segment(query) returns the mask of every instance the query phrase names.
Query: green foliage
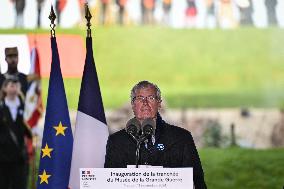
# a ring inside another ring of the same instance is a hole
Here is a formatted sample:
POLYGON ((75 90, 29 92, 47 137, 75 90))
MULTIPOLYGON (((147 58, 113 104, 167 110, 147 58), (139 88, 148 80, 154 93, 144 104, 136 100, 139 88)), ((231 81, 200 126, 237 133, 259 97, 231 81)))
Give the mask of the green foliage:
POLYGON ((207 123, 206 128, 206 129, 203 136, 204 140, 204 146, 207 147, 221 147, 222 143, 221 125, 216 121, 215 120, 211 120, 207 123))
MULTIPOLYGON (((98 27, 93 30, 93 44, 96 63, 105 108, 115 108, 129 102, 129 95, 131 87, 140 80, 149 80, 157 83, 160 87, 164 98, 170 107, 283 107, 284 101, 283 87, 284 83, 284 30, 276 28, 264 29, 246 28, 230 30, 199 30, 177 29, 154 27, 98 27)), ((65 79, 65 85, 70 107, 76 110, 80 85, 80 79, 65 79)), ((67 30, 57 29, 57 34, 64 33, 78 34, 85 38, 86 32, 81 29, 75 29, 67 30)), ((46 33, 46 30, 4 30, 0 33, 46 33)), ((48 81, 43 81, 44 96, 46 97, 48 81)))

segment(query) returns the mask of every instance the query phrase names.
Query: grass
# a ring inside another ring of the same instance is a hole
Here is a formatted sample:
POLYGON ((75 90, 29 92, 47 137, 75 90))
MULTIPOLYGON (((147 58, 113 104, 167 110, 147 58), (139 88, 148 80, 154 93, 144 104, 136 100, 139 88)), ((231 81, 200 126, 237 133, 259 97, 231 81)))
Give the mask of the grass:
MULTIPOLYGON (((226 107, 284 107, 284 45, 284 30, 276 28, 265 29, 245 28, 233 30, 197 30, 175 29, 156 27, 97 27, 93 33, 93 44, 97 70, 99 77, 104 104, 106 108, 116 108, 129 101, 129 93, 132 86, 140 80, 151 80, 160 86, 164 99, 169 107, 215 107, 219 108, 226 107)), ((81 80, 77 78, 65 78, 65 86, 70 109, 76 109, 81 80)), ((0 33, 12 33, 49 32, 44 30, 2 30, 0 33)), ((80 29, 62 30, 58 28, 57 33, 74 33, 85 37, 85 31, 80 29)), ((48 80, 44 78, 43 85, 44 99, 46 99, 48 80)))
POLYGON ((284 182, 283 178, 284 174, 284 160, 284 149, 255 150, 248 149, 234 148, 228 149, 206 149, 200 150, 201 161, 202 161, 207 187, 211 189, 226 189, 230 188, 235 189, 247 189, 245 188, 254 189, 279 189, 284 186, 284 182))
MULTIPOLYGON (((284 149, 278 148, 280 149, 258 150, 235 148, 220 149, 212 148, 207 148, 203 149, 199 149, 199 153, 205 175, 206 184, 209 189, 226 189, 230 188, 235 189, 279 189, 284 186, 284 182, 283 178, 284 174, 284 160, 284 149)), ((37 153, 38 157, 39 160, 39 153, 37 153)))

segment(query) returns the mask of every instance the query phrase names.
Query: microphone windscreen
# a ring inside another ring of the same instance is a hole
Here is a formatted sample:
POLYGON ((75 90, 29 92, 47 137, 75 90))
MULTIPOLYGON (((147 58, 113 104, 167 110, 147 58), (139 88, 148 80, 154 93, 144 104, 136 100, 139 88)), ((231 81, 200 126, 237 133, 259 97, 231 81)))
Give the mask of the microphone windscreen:
POLYGON ((126 132, 132 135, 136 136, 138 133, 140 129, 141 128, 140 123, 136 118, 133 118, 129 120, 126 125, 126 132))
POLYGON ((153 119, 149 118, 145 119, 142 123, 142 128, 143 134, 148 135, 152 135, 154 133, 155 121, 153 119))

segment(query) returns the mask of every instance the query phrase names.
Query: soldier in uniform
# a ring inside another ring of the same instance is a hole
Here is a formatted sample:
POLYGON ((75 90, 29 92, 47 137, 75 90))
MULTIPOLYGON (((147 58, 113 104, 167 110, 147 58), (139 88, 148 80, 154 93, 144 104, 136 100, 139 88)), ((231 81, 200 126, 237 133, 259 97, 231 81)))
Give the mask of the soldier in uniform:
POLYGON ((8 67, 8 68, 7 72, 3 74, 0 78, 0 89, 5 79, 16 77, 20 83, 21 87, 21 91, 20 95, 24 98, 28 88, 28 82, 27 75, 24 74, 19 72, 17 67, 18 65, 18 51, 17 47, 13 47, 9 48, 5 48, 5 59, 7 63, 8 67))

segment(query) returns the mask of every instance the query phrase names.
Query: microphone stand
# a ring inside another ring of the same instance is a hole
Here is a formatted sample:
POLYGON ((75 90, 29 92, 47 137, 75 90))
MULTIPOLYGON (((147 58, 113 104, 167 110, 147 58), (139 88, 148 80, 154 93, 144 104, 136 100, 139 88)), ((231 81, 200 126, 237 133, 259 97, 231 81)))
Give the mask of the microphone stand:
POLYGON ((147 135, 143 135, 137 140, 136 138, 136 158, 135 162, 136 168, 138 168, 140 157, 140 151, 141 143, 145 141, 147 139, 147 135))
MULTIPOLYGON (((136 148, 135 157, 136 155, 135 162, 136 167, 137 169, 139 164, 140 158, 140 153, 141 143, 145 141, 147 138, 153 134, 153 126, 154 124, 152 120, 147 120, 146 123, 143 128, 143 134, 138 137, 137 134, 138 136, 137 130, 137 126, 135 125, 140 125, 140 124, 136 119, 136 122, 134 118, 130 120, 129 120, 127 124, 126 131, 134 140, 136 143, 136 148)), ((141 129, 141 126, 140 127, 141 129)))
POLYGON ((135 162, 136 168, 138 168, 140 157, 140 151, 141 141, 136 141, 136 157, 135 162))
POLYGON ((138 168, 140 156, 140 148, 142 141, 140 140, 141 138, 140 136, 138 139, 131 133, 129 133, 132 138, 133 138, 136 143, 136 151, 135 155, 136 153, 135 163, 135 167, 138 168))

